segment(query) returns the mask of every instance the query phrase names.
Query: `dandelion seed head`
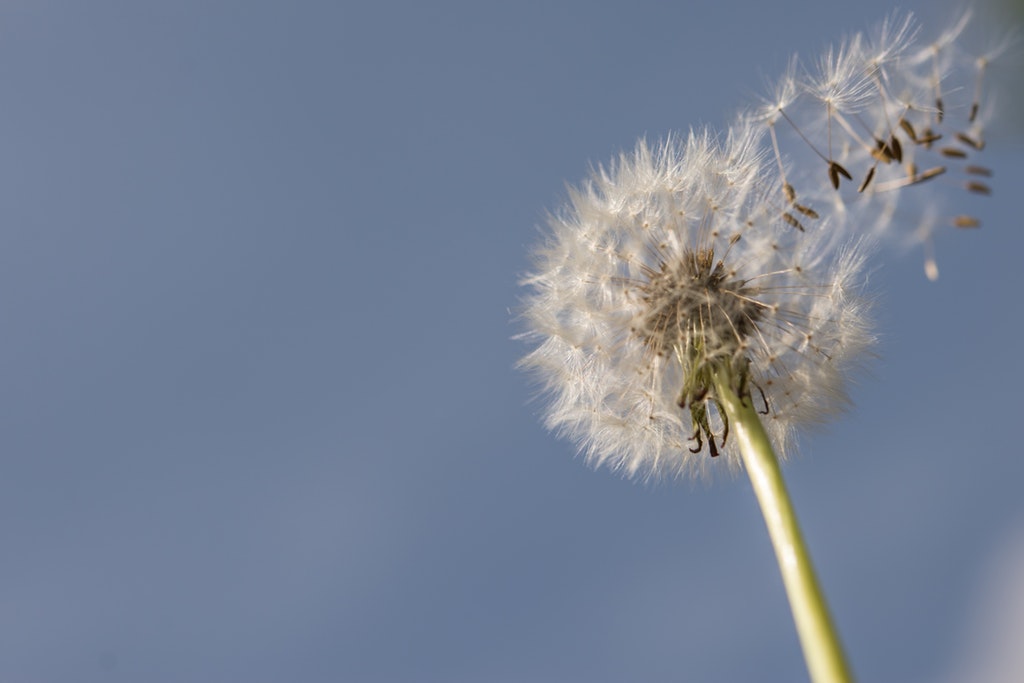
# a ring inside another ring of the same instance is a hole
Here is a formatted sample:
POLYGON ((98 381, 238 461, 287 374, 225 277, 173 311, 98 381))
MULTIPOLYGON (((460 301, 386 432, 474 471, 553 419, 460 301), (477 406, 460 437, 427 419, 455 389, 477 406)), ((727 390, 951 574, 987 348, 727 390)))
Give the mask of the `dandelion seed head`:
POLYGON ((845 369, 870 342, 866 309, 856 292, 857 259, 824 271, 821 262, 833 238, 824 226, 800 231, 781 219, 780 189, 765 167, 765 156, 756 131, 737 124, 721 141, 704 131, 652 147, 643 142, 609 166, 595 169, 588 181, 570 192, 568 205, 551 217, 549 238, 536 250, 523 315, 530 330, 525 337, 536 345, 520 364, 535 376, 546 399, 546 425, 577 443, 589 462, 646 479, 706 474, 714 456, 735 468, 740 458, 715 403, 714 372, 727 372, 732 390, 752 401, 770 418, 767 425, 782 453, 791 445, 794 428, 828 419, 846 405, 845 369))

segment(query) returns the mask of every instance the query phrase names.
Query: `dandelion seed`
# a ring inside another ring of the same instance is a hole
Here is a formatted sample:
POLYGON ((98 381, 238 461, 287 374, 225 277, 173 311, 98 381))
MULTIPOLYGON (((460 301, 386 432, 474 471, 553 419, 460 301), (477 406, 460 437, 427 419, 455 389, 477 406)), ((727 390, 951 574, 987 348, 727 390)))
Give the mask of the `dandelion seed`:
POLYGON ((785 211, 782 215, 783 220, 793 227, 801 231, 805 231, 803 226, 796 217, 789 213, 785 211))
POLYGON ((980 140, 977 140, 963 133, 957 132, 954 137, 978 151, 984 150, 984 142, 980 140))
POLYGON ((901 116, 899 124, 906 134, 911 141, 917 143, 918 139, 915 130, 910 122, 901 116))
POLYGON ((867 176, 859 187, 858 190, 859 193, 863 193, 867 189, 871 182, 874 176, 875 170, 874 166, 869 169, 867 176))
POLYGON ((920 175, 916 176, 916 181, 919 182, 924 181, 939 176, 946 172, 946 167, 941 166, 928 169, 920 173, 920 175))

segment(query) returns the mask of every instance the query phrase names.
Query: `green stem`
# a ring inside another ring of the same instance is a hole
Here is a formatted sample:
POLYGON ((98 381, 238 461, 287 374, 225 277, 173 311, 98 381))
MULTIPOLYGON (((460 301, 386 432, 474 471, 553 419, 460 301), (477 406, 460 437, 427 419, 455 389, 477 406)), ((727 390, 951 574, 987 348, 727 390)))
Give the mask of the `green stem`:
POLYGON ((779 463, 759 417, 749 399, 745 402, 730 388, 727 374, 716 372, 714 376, 718 399, 729 421, 731 432, 738 444, 756 496, 761 507, 776 554, 811 679, 815 683, 849 683, 853 680, 799 527, 798 522, 783 480, 779 463))

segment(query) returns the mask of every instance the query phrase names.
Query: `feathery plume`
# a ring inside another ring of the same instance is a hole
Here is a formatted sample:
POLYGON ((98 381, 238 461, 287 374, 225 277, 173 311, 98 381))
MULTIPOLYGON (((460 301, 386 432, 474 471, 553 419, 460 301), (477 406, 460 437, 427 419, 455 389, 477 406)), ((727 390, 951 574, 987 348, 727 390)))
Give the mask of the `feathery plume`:
POLYGON ((858 292, 864 252, 852 246, 838 253, 826 219, 807 229, 797 226, 776 182, 765 169, 758 128, 740 122, 720 141, 707 132, 669 140, 652 149, 644 142, 571 192, 570 205, 550 218, 551 235, 535 254, 535 272, 524 281, 533 289, 523 312, 537 346, 520 364, 535 375, 550 398, 546 425, 578 442, 590 462, 644 478, 672 477, 704 471, 709 457, 721 455, 734 466, 740 460, 715 388, 714 373, 727 374, 731 391, 756 403, 777 448, 785 453, 795 427, 828 419, 846 404, 845 373, 871 341, 866 305, 858 292))

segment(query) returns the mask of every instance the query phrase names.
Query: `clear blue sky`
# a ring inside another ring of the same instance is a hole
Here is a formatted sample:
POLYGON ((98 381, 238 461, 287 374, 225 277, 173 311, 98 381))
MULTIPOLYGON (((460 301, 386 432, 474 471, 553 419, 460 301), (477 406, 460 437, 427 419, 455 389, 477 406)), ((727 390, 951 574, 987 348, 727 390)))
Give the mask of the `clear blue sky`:
MULTIPOLYGON (((572 182, 640 136, 726 122, 796 50, 811 58, 827 43, 879 21, 892 7, 884 2, 398 2, 19 2, 0 6, 0 449, 0 680, 30 682, 377 682, 454 683, 800 680, 806 675, 772 552, 749 485, 741 478, 648 487, 584 467, 568 444, 544 432, 515 361, 524 352, 510 320, 536 228, 572 182)), ((880 356, 858 383, 852 413, 809 438, 785 471, 836 618, 861 681, 940 681, 956 663, 990 559, 1024 523, 1021 393, 1022 153, 1020 130, 1006 125, 986 150, 995 188, 981 231, 941 236, 938 283, 926 281, 917 252, 880 262, 871 282, 879 296, 880 356)), ((948 16, 920 0, 925 26, 939 28, 948 16)))

